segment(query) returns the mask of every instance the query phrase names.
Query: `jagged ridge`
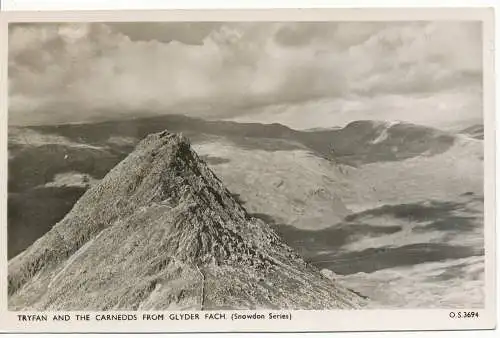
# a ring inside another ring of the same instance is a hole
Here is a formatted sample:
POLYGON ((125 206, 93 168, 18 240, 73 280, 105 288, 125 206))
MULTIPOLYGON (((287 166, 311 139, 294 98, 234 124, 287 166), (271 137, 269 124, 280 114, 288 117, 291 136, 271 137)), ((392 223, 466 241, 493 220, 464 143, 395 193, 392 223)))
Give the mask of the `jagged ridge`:
POLYGON ((100 183, 86 192, 64 219, 24 252, 9 262, 9 308, 14 309, 151 309, 182 308, 214 309, 219 308, 320 308, 355 307, 363 303, 357 295, 333 284, 281 242, 275 233, 263 222, 250 216, 207 166, 191 149, 187 138, 166 132, 149 135, 138 145, 135 151, 108 173, 100 183))

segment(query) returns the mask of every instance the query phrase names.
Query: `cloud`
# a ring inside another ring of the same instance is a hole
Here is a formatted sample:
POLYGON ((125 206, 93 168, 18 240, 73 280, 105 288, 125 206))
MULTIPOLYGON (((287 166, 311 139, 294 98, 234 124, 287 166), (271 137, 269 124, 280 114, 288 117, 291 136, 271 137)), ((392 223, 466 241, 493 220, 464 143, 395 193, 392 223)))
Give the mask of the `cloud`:
MULTIPOLYGON (((339 49, 357 45, 365 41, 370 37, 386 27, 387 23, 359 22, 340 23, 312 22, 285 23, 277 30, 274 38, 277 43, 283 46, 293 47, 310 45, 316 43, 326 43, 339 49)), ((391 25, 398 25, 396 22, 391 25)))
POLYGON ((108 25, 112 31, 126 35, 133 41, 156 41, 166 43, 177 41, 185 44, 196 45, 202 45, 204 40, 213 30, 218 28, 222 24, 215 22, 186 22, 182 23, 174 22, 168 22, 164 23, 160 22, 124 22, 122 23, 109 23, 108 25))
POLYGON ((362 96, 343 98, 325 98, 290 104, 275 104, 249 108, 237 115, 228 115, 227 118, 238 122, 247 122, 258 121, 264 123, 280 123, 295 129, 305 129, 335 126, 344 126, 355 120, 364 120, 368 119, 392 121, 401 120, 424 125, 428 125, 447 130, 459 130, 482 121, 482 92, 476 88, 465 88, 446 90, 435 93, 403 95, 389 94, 383 94, 375 96, 362 96))
MULTIPOLYGON (((21 24, 9 26, 9 124, 63 123, 78 120, 113 119, 134 115, 139 111, 150 114, 182 113, 211 118, 233 118, 259 116, 259 107, 302 106, 309 101, 336 100, 363 102, 380 101, 384 97, 413 98, 417 95, 432 95, 451 91, 470 102, 472 96, 481 95, 482 64, 480 23, 440 22, 378 23, 365 22, 320 23, 186 23, 21 24)), ((480 116, 480 107, 469 112, 480 116)), ((314 110, 302 113, 313 115, 314 110)))

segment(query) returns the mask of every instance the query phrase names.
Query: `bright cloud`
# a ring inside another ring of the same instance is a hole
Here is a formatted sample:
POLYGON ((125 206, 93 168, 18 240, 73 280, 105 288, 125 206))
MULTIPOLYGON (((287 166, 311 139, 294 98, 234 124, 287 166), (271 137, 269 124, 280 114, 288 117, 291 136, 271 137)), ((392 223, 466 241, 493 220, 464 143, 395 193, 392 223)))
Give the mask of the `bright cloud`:
POLYGON ((186 113, 194 116, 284 123, 299 128, 328 124, 341 124, 346 120, 364 118, 376 119, 393 118, 429 124, 446 123, 462 119, 481 119, 482 78, 481 23, 435 22, 384 23, 353 22, 349 23, 163 23, 23 24, 9 27, 9 123, 14 124, 58 123, 102 119, 113 119, 134 116, 139 112, 151 114, 186 113))

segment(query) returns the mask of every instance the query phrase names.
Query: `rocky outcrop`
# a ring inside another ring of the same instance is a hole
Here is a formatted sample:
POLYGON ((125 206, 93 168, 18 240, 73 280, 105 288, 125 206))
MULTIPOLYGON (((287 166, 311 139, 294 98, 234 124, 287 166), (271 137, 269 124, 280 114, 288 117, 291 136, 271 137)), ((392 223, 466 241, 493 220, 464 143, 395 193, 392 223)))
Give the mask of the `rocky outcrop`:
POLYGON ((100 183, 90 188, 80 199, 69 213, 46 234, 9 262, 9 309, 66 310, 80 310, 217 309, 291 308, 298 309, 353 308, 364 305, 362 298, 325 277, 296 254, 261 220, 251 217, 201 159, 192 150, 186 138, 165 131, 145 138, 130 155, 109 172, 100 183))

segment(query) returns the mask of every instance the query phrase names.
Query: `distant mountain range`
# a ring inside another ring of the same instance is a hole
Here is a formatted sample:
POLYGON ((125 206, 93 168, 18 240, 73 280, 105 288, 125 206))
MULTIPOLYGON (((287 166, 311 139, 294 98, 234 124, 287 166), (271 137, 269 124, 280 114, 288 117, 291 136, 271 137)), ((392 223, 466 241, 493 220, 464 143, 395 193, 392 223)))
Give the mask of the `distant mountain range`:
POLYGON ((484 127, 481 123, 480 125, 474 125, 464 129, 459 132, 462 134, 467 135, 474 138, 483 140, 484 138, 484 127))
MULTIPOLYGON (((99 180, 132 150, 140 139, 151 133, 167 130, 188 136, 210 165, 215 165, 236 194, 241 191, 230 182, 242 179, 235 171, 220 163, 229 160, 213 154, 225 144, 229 153, 236 155, 243 152, 262 155, 264 162, 255 167, 254 174, 260 177, 273 160, 283 160, 268 168, 271 172, 279 167, 285 168, 297 167, 295 176, 285 175, 282 183, 262 184, 260 191, 268 191, 268 195, 280 196, 279 191, 286 191, 281 184, 305 181, 307 186, 313 181, 309 191, 299 191, 302 196, 290 196, 273 204, 291 205, 304 211, 313 205, 321 205, 323 199, 328 204, 324 209, 331 209, 329 200, 336 205, 330 213, 326 212, 323 217, 331 218, 330 224, 349 213, 339 198, 337 188, 330 187, 354 167, 369 163, 398 161, 419 156, 443 153, 453 145, 455 136, 429 128, 403 123, 389 123, 373 121, 362 121, 354 122, 341 129, 313 131, 299 131, 277 124, 266 125, 253 123, 241 123, 218 121, 206 121, 179 115, 169 115, 162 117, 84 124, 26 127, 9 129, 9 174, 8 179, 9 201, 9 257, 19 252, 65 214, 80 195, 85 191, 87 184, 82 181, 85 173, 90 180, 99 180), (72 184, 56 184, 61 175, 73 175, 76 181, 72 184), (313 161, 323 173, 319 178, 307 173, 313 161), (288 151, 299 151, 303 162, 299 161, 297 157, 273 156, 288 151), (18 236, 17 232, 24 232, 24 236, 18 236), (43 199, 32 197, 44 195, 43 199), (326 192, 330 197, 322 197, 326 192)), ((250 206, 250 210, 257 213, 267 211, 250 206)), ((240 194, 245 202, 252 194, 240 194)), ((318 217, 304 218, 309 223, 318 217)), ((290 210, 283 208, 283 214, 290 214, 290 210)), ((259 156, 254 156, 255 163, 259 163, 259 156)), ((245 171, 252 175, 248 168, 240 168, 245 171)), ((260 180, 256 179, 251 184, 259 184, 260 180)), ((286 219, 281 220, 287 223, 294 223, 286 219)), ((268 200, 262 204, 273 203, 268 200)))

